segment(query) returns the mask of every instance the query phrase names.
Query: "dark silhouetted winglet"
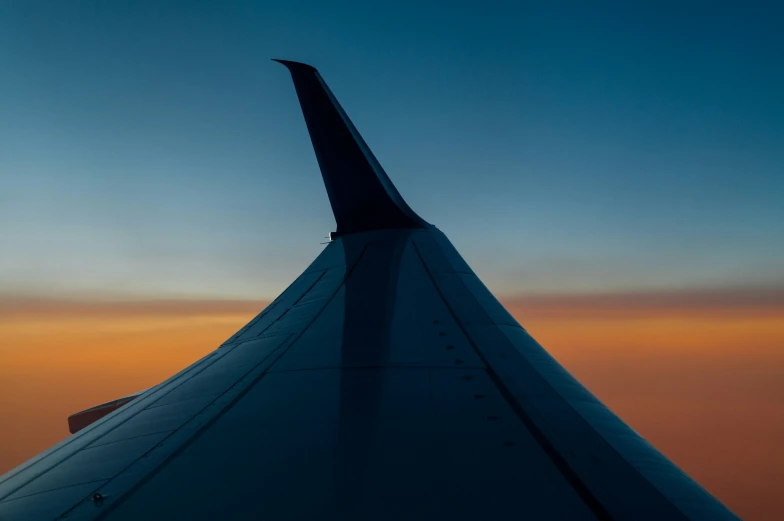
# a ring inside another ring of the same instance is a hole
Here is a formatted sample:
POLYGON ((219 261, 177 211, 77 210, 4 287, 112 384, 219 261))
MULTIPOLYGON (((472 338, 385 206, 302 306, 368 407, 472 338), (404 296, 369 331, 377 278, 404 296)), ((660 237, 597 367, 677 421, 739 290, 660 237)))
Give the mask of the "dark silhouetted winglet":
POLYGON ((275 59, 288 68, 292 77, 337 224, 336 236, 359 232, 392 228, 423 228, 431 226, 414 212, 404 201, 316 69, 312 66, 296 62, 275 59))

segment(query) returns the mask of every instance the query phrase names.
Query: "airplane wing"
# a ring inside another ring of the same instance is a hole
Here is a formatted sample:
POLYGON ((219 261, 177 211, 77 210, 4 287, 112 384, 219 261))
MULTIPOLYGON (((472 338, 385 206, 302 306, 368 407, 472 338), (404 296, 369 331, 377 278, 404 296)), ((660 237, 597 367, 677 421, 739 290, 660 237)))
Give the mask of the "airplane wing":
POLYGON ((732 520, 739 519, 619 419, 557 363, 496 300, 444 236, 407 206, 316 70, 305 64, 282 61, 291 73, 338 226, 325 250, 275 301, 212 353, 0 478, 0 519, 5 521, 57 519, 138 520, 178 519, 503 520, 732 520))

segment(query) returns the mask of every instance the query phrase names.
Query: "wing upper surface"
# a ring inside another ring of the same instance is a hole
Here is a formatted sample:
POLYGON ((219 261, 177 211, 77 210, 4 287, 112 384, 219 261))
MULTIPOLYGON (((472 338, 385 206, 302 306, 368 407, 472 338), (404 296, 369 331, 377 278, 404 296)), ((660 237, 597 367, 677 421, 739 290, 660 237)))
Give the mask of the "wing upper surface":
POLYGON ((74 484, 91 484, 94 491, 131 467, 142 475, 154 463, 169 455, 163 448, 174 449, 192 434, 205 426, 216 411, 237 397, 247 385, 262 373, 271 356, 292 335, 283 330, 305 328, 295 317, 302 318, 300 313, 287 314, 310 292, 320 292, 331 283, 336 288, 342 280, 345 264, 332 258, 334 249, 328 248, 314 263, 325 268, 311 266, 281 295, 246 326, 219 348, 174 376, 140 395, 137 399, 85 428, 33 459, 0 477, 0 520, 17 519, 13 513, 18 512, 22 519, 28 519, 26 512, 33 505, 43 511, 42 505, 51 504, 51 509, 41 519, 53 518, 73 507, 76 503, 66 504, 83 491, 84 487, 70 487, 74 484), (268 326, 274 326, 274 331, 266 332, 268 326), (242 336, 255 326, 255 331, 242 336), (155 449, 157 458, 150 455, 155 449))
POLYGON ((28 508, 52 506, 42 520, 68 513, 68 519, 256 518, 293 519, 312 517, 343 519, 391 518, 428 519, 439 515, 459 519, 734 519, 729 512, 620 421, 556 363, 496 301, 437 230, 388 230, 346 236, 330 244, 322 254, 280 297, 216 351, 65 442, 48 455, 0 483, 0 519, 27 519, 28 508), (218 501, 214 498, 242 498, 237 501, 218 501))

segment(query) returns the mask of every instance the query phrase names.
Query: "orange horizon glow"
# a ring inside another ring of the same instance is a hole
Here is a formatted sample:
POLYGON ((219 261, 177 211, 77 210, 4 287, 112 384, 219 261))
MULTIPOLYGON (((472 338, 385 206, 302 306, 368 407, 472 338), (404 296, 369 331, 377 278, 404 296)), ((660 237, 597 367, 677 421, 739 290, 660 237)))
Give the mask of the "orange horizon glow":
MULTIPOLYGON (((773 521, 784 506, 779 490, 784 490, 784 406, 784 298, 775 291, 708 292, 595 295, 546 295, 501 299, 529 332, 592 392, 673 461, 747 521, 773 521)), ((66 417, 74 412, 153 386, 214 349, 268 304, 260 301, 142 301, 126 302, 68 301, 11 297, 0 300, 0 422, 3 426, 0 442, 0 474, 9 470, 69 435, 66 417)))

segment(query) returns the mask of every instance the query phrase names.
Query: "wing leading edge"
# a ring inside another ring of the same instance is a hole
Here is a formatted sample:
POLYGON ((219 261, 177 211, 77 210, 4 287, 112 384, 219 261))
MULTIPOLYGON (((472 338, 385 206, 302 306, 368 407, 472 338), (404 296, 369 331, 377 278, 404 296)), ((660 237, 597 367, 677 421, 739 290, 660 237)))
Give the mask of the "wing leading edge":
POLYGON ((734 515, 616 417, 572 377, 516 322, 480 281, 441 232, 424 222, 405 204, 313 67, 284 61, 291 71, 338 225, 336 238, 285 292, 214 352, 0 479, 0 519, 156 519, 372 519, 412 519, 735 520, 734 515))

